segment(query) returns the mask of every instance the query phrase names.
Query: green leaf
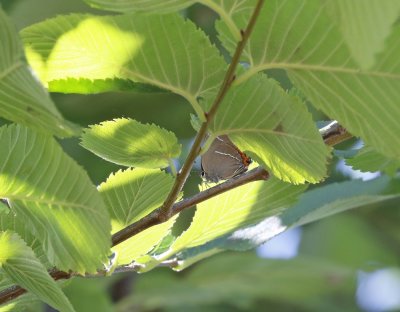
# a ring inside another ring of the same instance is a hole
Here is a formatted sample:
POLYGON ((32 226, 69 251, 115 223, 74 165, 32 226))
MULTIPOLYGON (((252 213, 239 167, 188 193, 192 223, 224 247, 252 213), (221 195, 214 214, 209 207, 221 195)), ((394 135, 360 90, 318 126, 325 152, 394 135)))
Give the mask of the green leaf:
POLYGON ((376 54, 384 49, 384 41, 391 31, 392 26, 399 16, 400 10, 400 2, 396 0, 388 0, 384 1, 378 0, 365 0, 361 1, 355 0, 331 0, 327 2, 327 9, 330 16, 337 24, 348 46, 353 57, 362 69, 369 69, 375 62, 376 54))
POLYGON ((191 5, 197 1, 193 0, 171 0, 167 1, 163 0, 118 0, 119 1, 111 0, 83 0, 87 3, 93 7, 100 9, 123 13, 132 12, 153 12, 158 14, 171 12, 178 11, 187 7, 191 5))
POLYGON ((49 274, 46 269, 35 256, 33 252, 18 235, 9 231, 0 232, 0 269, 4 272, 17 284, 38 296, 39 298, 53 307, 61 311, 74 311, 72 306, 57 284, 49 274))
POLYGON ((209 41, 203 32, 196 28, 194 24, 176 14, 160 15, 152 15, 130 14, 119 16, 106 16, 98 17, 94 16, 73 14, 66 16, 60 16, 26 28, 21 32, 25 45, 29 62, 43 83, 47 84, 51 81, 70 78, 78 79, 73 83, 73 90, 77 88, 76 84, 81 78, 88 79, 128 79, 136 82, 150 84, 160 88, 168 90, 184 97, 191 103, 197 114, 203 118, 202 110, 197 102, 197 98, 203 98, 215 93, 222 80, 226 65, 218 51, 209 41))
POLYGON ((8 199, 11 209, 32 233, 41 241, 43 249, 47 252, 46 256, 52 264, 65 271, 72 270, 82 273, 87 272, 95 272, 107 259, 110 249, 110 221, 106 210, 99 194, 84 170, 65 154, 53 138, 29 130, 23 127, 13 125, 0 127, 0 145, 4 151, 0 155, 0 196, 8 199))
POLYGON ((396 173, 400 168, 400 157, 397 159, 387 157, 376 151, 372 148, 367 146, 359 150, 357 154, 352 158, 346 160, 346 164, 352 166, 354 170, 359 170, 363 172, 371 172, 382 171, 389 175, 394 177, 396 173))
POLYGON ((0 308, 0 312, 27 312, 40 311, 43 309, 43 305, 41 301, 37 298, 37 296, 32 293, 25 293, 25 294, 11 301, 1 305, 0 308))
POLYGON ((53 92, 65 93, 88 94, 94 94, 104 92, 120 91, 143 92, 166 92, 161 89, 147 84, 137 83, 132 82, 131 80, 114 78, 116 79, 96 79, 98 80, 67 78, 69 79, 54 80, 49 82, 49 89, 53 92))
POLYGON ((224 193, 199 204, 190 226, 172 245, 169 251, 164 254, 162 258, 167 258, 173 254, 184 249, 202 245, 220 236, 232 233, 237 229, 257 222, 270 215, 276 214, 292 204, 296 199, 304 190, 305 186, 295 186, 282 182, 275 178, 265 181, 259 181, 250 183, 224 193))
POLYGON ((0 40, 1 44, 0 49, 0 116, 44 132, 51 133, 61 137, 76 135, 79 133, 79 128, 71 123, 63 119, 48 95, 41 85, 32 75, 28 67, 24 58, 24 52, 17 33, 14 27, 0 8, 0 40))
MULTIPOLYGON (((316 0, 290 1, 272 0, 266 2, 258 19, 253 32, 242 56, 242 60, 248 63, 249 67, 247 71, 237 77, 236 84, 240 83, 259 72, 267 69, 278 68, 285 69, 295 86, 301 90, 313 104, 331 118, 337 120, 353 135, 361 136, 366 143, 372 146, 379 152, 390 157, 398 157, 400 153, 400 137, 396 134, 400 132, 400 108, 398 101, 400 94, 400 67, 397 61, 400 53, 400 27, 394 27, 386 40, 384 49, 376 58, 376 62, 367 70, 361 70, 346 43, 346 39, 328 15, 329 7, 316 0)), ((227 49, 232 52, 236 45, 236 41, 226 26, 220 23, 218 27, 221 39, 227 49)), ((239 15, 235 22, 242 28, 247 19, 239 15)), ((372 51, 380 51, 379 43, 374 40, 377 45, 372 51)), ((386 16, 376 20, 381 22, 386 16)), ((380 37, 385 32, 379 31, 380 37)), ((364 58, 368 59, 367 53, 364 58)))
POLYGON ((329 156, 329 149, 324 143, 319 132, 305 106, 299 99, 284 92, 274 80, 268 79, 263 75, 259 74, 242 84, 232 89, 225 98, 210 127, 214 135, 211 139, 218 135, 227 134, 237 144, 239 148, 249 153, 263 165, 270 169, 275 176, 285 181, 297 184, 307 182, 317 183, 325 177, 327 160, 329 156))
POLYGON ((302 195, 298 203, 292 207, 287 209, 280 214, 268 218, 257 225, 244 229, 239 230, 224 241, 218 244, 220 248, 225 248, 237 250, 244 250, 253 248, 267 241, 273 237, 291 228, 313 222, 350 209, 359 208, 376 203, 381 203, 390 199, 400 198, 400 179, 396 179, 392 180, 385 176, 369 181, 361 181, 357 180, 338 183, 333 183, 307 192, 302 195))
MULTIPOLYGON (((5 211, 0 211, 0 233, 9 230, 17 233, 34 252, 39 261, 48 269, 51 267, 49 264, 44 251, 39 240, 30 233, 23 222, 15 215, 7 207, 5 211)), ((25 293, 20 297, 0 306, 0 312, 5 312, 9 311, 16 312, 24 312, 29 307, 35 306, 42 303, 34 293, 25 293)), ((0 271, 0 292, 15 285, 15 284, 5 273, 0 271)))
POLYGON ((387 200, 392 199, 400 198, 400 179, 391 180, 387 177, 381 177, 374 180, 368 181, 350 181, 330 184, 307 192, 301 195, 299 202, 295 205, 281 212, 266 218, 257 224, 248 227, 244 227, 200 246, 184 250, 178 255, 179 265, 176 269, 181 270, 202 259, 210 252, 229 250, 233 250, 242 251, 254 248, 266 242, 277 235, 291 228, 313 222, 347 210, 357 208, 376 203, 381 203, 387 200))
POLYGON ((215 11, 220 17, 220 18, 232 35, 237 41, 241 40, 241 28, 235 23, 235 19, 239 16, 244 17, 242 16, 248 17, 253 11, 256 5, 256 0, 248 0, 244 1, 240 0, 232 0, 228 1, 222 0, 199 0, 198 2, 206 6, 215 11))
POLYGON ((0 217, 1 215, 1 214, 6 213, 10 210, 9 209, 7 205, 1 201, 1 198, 0 200, 0 217))
POLYGON ((40 261, 48 269, 52 267, 47 258, 41 242, 29 229, 23 219, 18 216, 11 211, 5 213, 0 213, 0 231, 10 230, 17 233, 34 252, 36 256, 40 261))
POLYGON ((226 311, 253 311, 250 305, 252 301, 266 300, 270 302, 281 301, 298 306, 305 307, 303 311, 319 311, 312 307, 315 298, 323 298, 332 293, 337 296, 354 294, 356 272, 352 269, 309 257, 298 257, 294 259, 282 261, 278 260, 260 259, 254 254, 244 253, 224 254, 207 260, 199 264, 186 274, 184 279, 170 272, 153 271, 135 282, 135 293, 121 301, 117 306, 119 311, 132 311, 139 301, 146 310, 168 309, 173 312, 183 306, 189 311, 192 311, 191 307, 201 307, 200 311, 209 311, 211 305, 226 304, 230 307, 226 311))
MULTIPOLYGON (((131 169, 123 170, 111 175, 107 180, 99 186, 99 190, 109 210, 112 220, 113 233, 117 232, 128 225, 141 219, 157 208, 161 206, 172 187, 174 180, 172 176, 157 169, 131 169)), ((156 245, 168 234, 177 217, 174 217, 164 223, 152 227, 139 233, 126 241, 117 245, 113 250, 117 252, 117 260, 119 264, 127 264, 150 251, 156 245)))
POLYGON ((161 128, 153 124, 142 124, 134 120, 125 118, 120 118, 94 125, 83 132, 81 145, 95 154, 107 160, 120 165, 149 168, 163 168, 168 166, 174 157, 178 157, 181 151, 181 147, 178 143, 176 136, 171 132, 161 128))

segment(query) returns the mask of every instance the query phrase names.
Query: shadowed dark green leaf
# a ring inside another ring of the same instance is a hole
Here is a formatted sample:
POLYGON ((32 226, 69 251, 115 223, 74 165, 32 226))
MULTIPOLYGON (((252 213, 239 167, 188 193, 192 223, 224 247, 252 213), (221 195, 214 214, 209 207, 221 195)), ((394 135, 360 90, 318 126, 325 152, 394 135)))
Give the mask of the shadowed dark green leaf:
POLYGON ((400 169, 400 157, 397 159, 387 157, 376 151, 372 148, 367 146, 362 148, 355 156, 346 160, 346 164, 353 167, 353 169, 362 171, 363 172, 372 172, 381 171, 391 176, 395 176, 396 172, 400 169))
POLYGON ((65 137, 79 134, 79 127, 65 120, 57 110, 50 98, 48 94, 32 74, 26 63, 23 48, 17 33, 17 32, 0 7, 0 112, 0 116, 5 118, 25 125, 40 131, 54 134, 61 137, 65 137))

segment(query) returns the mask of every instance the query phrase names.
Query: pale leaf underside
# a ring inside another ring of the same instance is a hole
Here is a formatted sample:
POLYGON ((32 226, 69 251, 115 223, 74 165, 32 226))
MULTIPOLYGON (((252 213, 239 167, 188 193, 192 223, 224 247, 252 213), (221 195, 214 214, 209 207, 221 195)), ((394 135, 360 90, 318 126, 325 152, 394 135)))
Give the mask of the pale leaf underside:
MULTIPOLYGON (((313 105, 320 109, 330 117, 337 120, 353 134, 361 136, 367 143, 373 146, 380 152, 389 156, 396 157, 400 155, 400 138, 397 134, 400 130, 400 107, 398 103, 400 84, 400 64, 398 56, 400 52, 399 27, 394 27, 385 40, 385 47, 375 59, 375 63, 367 70, 363 70, 357 65, 357 61, 351 53, 344 36, 327 13, 329 6, 314 0, 307 1, 274 0, 266 2, 243 55, 243 60, 249 63, 249 69, 236 79, 238 84, 259 71, 274 68, 286 69, 291 80, 311 101, 313 105)), ((232 52, 237 43, 225 25, 219 24, 220 37, 226 47, 232 52)), ((244 16, 237 16, 236 21, 240 26, 246 22, 244 16)), ((383 30, 381 36, 388 35, 383 30)))

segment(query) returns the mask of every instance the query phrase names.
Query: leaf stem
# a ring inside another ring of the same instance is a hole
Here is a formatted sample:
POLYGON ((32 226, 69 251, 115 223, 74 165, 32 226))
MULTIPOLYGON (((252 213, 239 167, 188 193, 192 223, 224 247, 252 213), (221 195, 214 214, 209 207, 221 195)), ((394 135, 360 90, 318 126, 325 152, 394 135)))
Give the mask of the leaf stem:
POLYGON ((231 16, 219 5, 216 2, 208 0, 203 0, 198 2, 208 7, 218 14, 222 20, 223 20, 233 36, 235 40, 239 41, 241 39, 241 35, 240 31, 234 22, 231 16))
POLYGON ((205 113, 206 121, 202 123, 201 127, 196 136, 194 143, 184 164, 177 176, 170 192, 163 204, 159 212, 159 218, 161 222, 167 221, 172 215, 172 207, 183 187, 189 175, 196 157, 200 154, 201 146, 207 134, 207 129, 212 120, 215 115, 217 110, 235 78, 235 71, 240 59, 240 57, 248 39, 253 29, 258 16, 264 3, 264 0, 258 0, 248 24, 246 28, 242 33, 242 39, 238 43, 236 49, 221 86, 217 95, 208 113, 205 113))
MULTIPOLYGON (((174 204, 171 210, 171 217, 192 206, 216 196, 232 189, 251 182, 259 180, 267 180, 269 177, 269 173, 261 167, 258 167, 246 173, 217 185, 188 198, 174 204)), ((160 207, 148 215, 134 223, 133 223, 116 233, 112 237, 112 246, 115 246, 150 227, 164 222, 159 217, 162 207, 160 207)))
POLYGON ((175 178, 177 175, 177 170, 173 159, 171 157, 169 160, 169 166, 172 174, 175 178))

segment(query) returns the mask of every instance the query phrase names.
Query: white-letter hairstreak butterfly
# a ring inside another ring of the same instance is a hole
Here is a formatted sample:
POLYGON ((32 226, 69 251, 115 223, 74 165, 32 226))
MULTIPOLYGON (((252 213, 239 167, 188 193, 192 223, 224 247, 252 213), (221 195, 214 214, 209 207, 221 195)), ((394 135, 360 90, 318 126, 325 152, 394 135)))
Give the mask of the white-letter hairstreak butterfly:
POLYGON ((251 158, 237 148, 229 138, 227 135, 220 135, 214 140, 209 148, 201 157, 202 177, 209 181, 217 183, 220 180, 226 180, 234 177, 246 172, 251 162, 251 158))

